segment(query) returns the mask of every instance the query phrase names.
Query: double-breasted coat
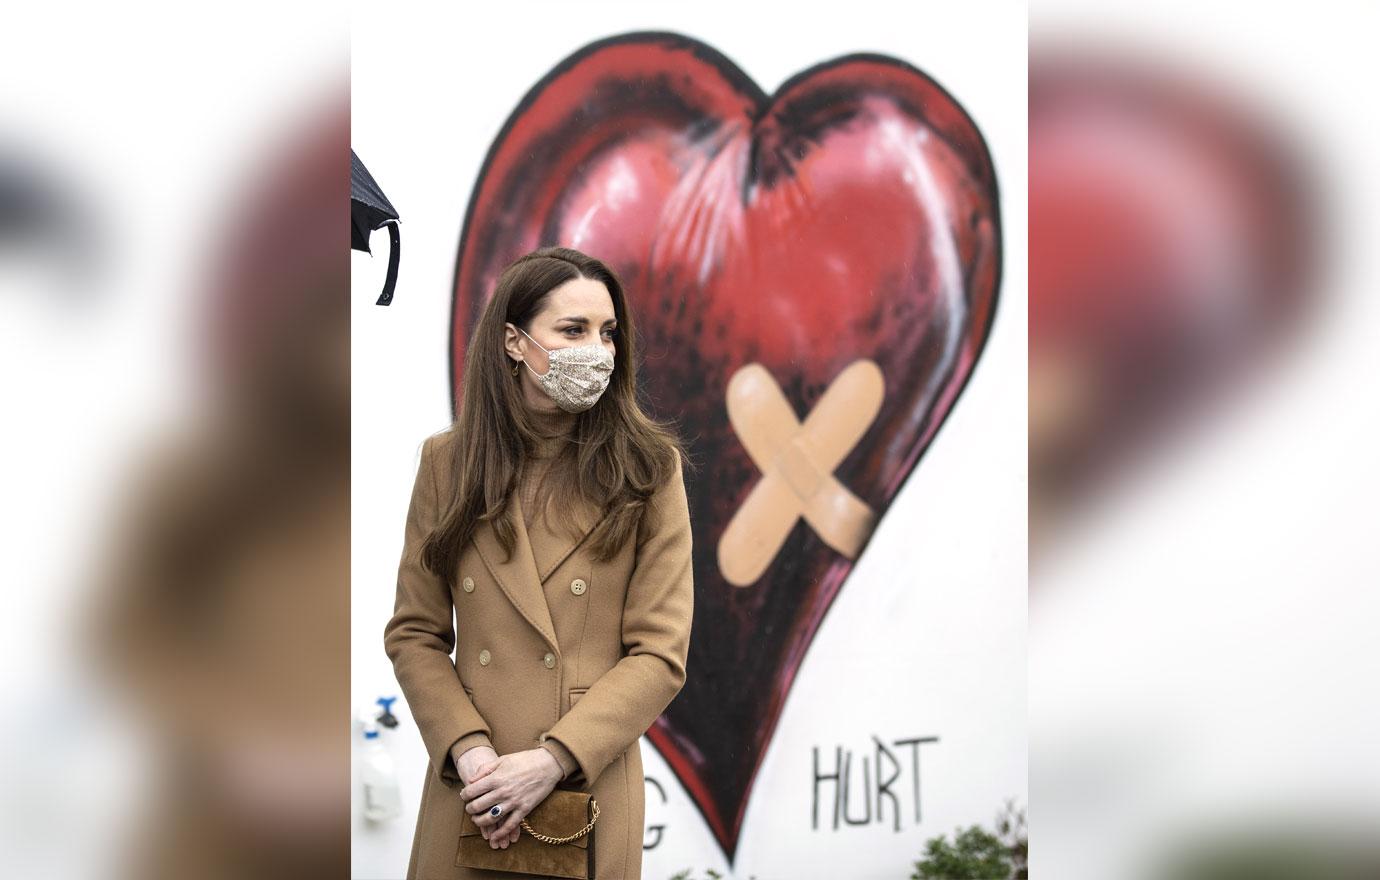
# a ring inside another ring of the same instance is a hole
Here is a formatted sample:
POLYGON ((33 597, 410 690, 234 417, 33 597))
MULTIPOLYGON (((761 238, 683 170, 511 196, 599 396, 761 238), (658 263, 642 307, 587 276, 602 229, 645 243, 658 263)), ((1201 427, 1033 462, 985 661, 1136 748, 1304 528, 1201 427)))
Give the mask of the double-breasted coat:
POLYGON ((464 799, 450 749, 460 739, 489 740, 498 755, 540 747, 547 737, 555 739, 579 766, 568 778, 592 793, 601 810, 594 830, 595 868, 599 880, 640 878, 644 817, 644 782, 639 740, 679 691, 685 681, 693 611, 692 542, 690 516, 681 468, 654 494, 635 536, 610 561, 595 561, 586 540, 602 517, 592 505, 577 504, 568 535, 537 518, 524 527, 519 492, 512 499, 518 541, 508 561, 491 525, 481 521, 463 551, 450 583, 422 567, 420 545, 445 511, 453 484, 449 444, 460 441, 453 428, 425 439, 412 494, 398 574, 395 612, 385 628, 384 646, 429 755, 407 880, 511 880, 515 875, 456 866, 464 799))

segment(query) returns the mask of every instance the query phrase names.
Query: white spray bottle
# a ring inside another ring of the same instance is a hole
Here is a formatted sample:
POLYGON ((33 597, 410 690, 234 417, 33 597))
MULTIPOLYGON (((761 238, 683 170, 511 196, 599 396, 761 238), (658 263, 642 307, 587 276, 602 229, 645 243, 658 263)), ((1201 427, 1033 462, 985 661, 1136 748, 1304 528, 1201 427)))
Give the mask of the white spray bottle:
MULTIPOLYGON (((366 819, 375 822, 385 822, 396 818, 402 815, 401 797, 394 760, 380 740, 379 721, 370 710, 361 713, 360 718, 363 728, 364 746, 359 755, 359 776, 362 782, 364 795, 363 814, 366 819)), ((388 707, 384 706, 384 714, 388 715, 388 707)))

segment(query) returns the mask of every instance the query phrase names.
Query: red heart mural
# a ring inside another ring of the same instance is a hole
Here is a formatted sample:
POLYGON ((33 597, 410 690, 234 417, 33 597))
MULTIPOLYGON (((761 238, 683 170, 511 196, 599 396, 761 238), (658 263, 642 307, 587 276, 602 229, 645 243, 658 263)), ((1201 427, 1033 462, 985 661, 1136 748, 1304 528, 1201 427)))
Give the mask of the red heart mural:
POLYGON ((847 55, 800 72, 769 97, 727 58, 707 45, 674 33, 632 33, 593 43, 561 62, 525 96, 493 143, 475 187, 464 224, 455 278, 452 342, 453 386, 458 387, 467 335, 507 262, 542 245, 563 244, 597 256, 619 271, 638 321, 641 383, 655 415, 678 417, 701 469, 687 484, 695 533, 696 608, 687 683, 648 735, 688 791, 731 862, 752 784, 805 651, 853 564, 799 519, 758 579, 742 587, 727 582, 715 552, 726 525, 762 476, 727 418, 725 395, 730 380, 745 365, 760 364, 804 421, 831 383, 855 360, 871 361, 885 384, 877 416, 831 472, 835 480, 881 517, 936 433, 973 370, 991 325, 1001 271, 996 177, 983 139, 961 107, 935 82, 903 61, 872 54, 847 55))

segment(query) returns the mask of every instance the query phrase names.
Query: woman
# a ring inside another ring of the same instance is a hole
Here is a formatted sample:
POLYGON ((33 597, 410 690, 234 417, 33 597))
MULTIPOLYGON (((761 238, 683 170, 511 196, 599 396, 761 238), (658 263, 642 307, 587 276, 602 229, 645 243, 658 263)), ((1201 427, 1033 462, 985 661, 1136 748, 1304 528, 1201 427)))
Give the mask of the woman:
POLYGON ((394 615, 385 629, 385 647, 430 757, 407 878, 489 878, 511 880, 518 875, 456 867, 462 809, 469 812, 492 848, 506 848, 523 832, 519 822, 557 786, 592 792, 601 812, 593 830, 598 880, 640 877, 644 813, 643 771, 638 742, 685 682, 693 605, 691 525, 682 471, 684 447, 672 431, 643 414, 636 402, 633 325, 620 281, 606 265, 570 248, 551 247, 526 255, 505 268, 468 345, 459 417, 453 427, 424 441, 406 525, 394 615))

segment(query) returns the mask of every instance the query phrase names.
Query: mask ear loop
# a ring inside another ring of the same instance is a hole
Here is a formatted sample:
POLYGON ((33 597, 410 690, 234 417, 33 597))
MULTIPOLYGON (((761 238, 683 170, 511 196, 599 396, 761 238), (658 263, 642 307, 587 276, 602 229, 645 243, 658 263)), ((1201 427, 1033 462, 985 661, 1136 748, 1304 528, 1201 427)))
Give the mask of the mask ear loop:
MULTIPOLYGON (((524 330, 518 326, 517 329, 536 345, 549 355, 551 353, 547 350, 524 330)), ((526 363, 524 358, 520 363, 528 368, 533 375, 539 378, 544 378, 544 376, 550 374, 550 365, 548 362, 548 370, 547 374, 538 374, 526 363)), ((514 373, 516 377, 518 370, 515 364, 514 373)))
POLYGON ((547 350, 538 342, 533 338, 524 330, 518 326, 519 331, 523 333, 525 336, 546 353, 549 354, 549 350, 547 350))

